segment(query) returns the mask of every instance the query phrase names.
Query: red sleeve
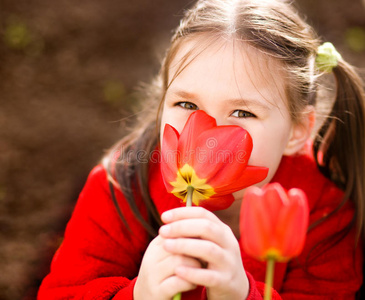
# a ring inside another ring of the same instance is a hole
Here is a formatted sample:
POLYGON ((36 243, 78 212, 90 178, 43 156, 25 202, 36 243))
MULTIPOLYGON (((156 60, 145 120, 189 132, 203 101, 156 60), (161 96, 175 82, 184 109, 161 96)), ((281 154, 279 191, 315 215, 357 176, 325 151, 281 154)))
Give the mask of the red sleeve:
POLYGON ((110 195, 110 191, 105 171, 102 166, 97 166, 90 174, 83 190, 80 195, 73 213, 66 229, 64 240, 53 259, 50 272, 43 281, 39 290, 38 299, 110 299, 115 296, 115 299, 133 299, 133 288, 141 260, 148 243, 146 233, 133 216, 120 192, 116 194, 124 216, 133 234, 124 226, 116 211, 110 195))
MULTIPOLYGON (((351 224, 354 216, 354 208, 349 202, 338 212, 308 232, 305 246, 301 255, 285 264, 276 263, 274 285, 277 291, 273 295, 273 299, 320 300, 338 299, 343 300, 356 298, 356 294, 362 283, 362 265, 363 259, 361 245, 355 246, 356 237, 354 225, 346 235, 340 235, 336 238, 336 234, 351 224), (328 236, 335 236, 332 240, 328 240, 328 236)), ((250 293, 248 299, 252 300, 261 299, 264 291, 265 264, 249 258, 243 253, 243 259, 246 268, 253 275, 247 274, 250 281, 250 293)), ((338 189, 331 184, 327 184, 322 188, 323 193, 320 200, 311 210, 310 223, 314 222, 333 211, 342 195, 338 193, 338 189)))

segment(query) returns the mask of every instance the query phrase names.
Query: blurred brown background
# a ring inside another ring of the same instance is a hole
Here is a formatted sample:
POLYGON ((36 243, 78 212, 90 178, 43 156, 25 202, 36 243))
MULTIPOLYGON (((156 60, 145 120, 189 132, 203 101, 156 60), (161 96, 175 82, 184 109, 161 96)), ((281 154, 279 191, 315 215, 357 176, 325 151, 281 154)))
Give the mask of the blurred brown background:
MULTIPOLYGON (((135 89, 139 82, 148 82, 159 69, 159 61, 163 54, 172 30, 178 23, 184 9, 189 7, 192 2, 187 0, 78 0, 0 0, 0 299, 34 299, 39 283, 48 271, 51 256, 61 241, 64 228, 79 193, 91 168, 97 163, 106 149, 122 136, 126 126, 124 121, 131 115, 131 104, 136 102, 135 89)), ((361 68, 365 68, 365 6, 361 0, 296 0, 296 4, 325 40, 333 42, 346 59, 361 68)))

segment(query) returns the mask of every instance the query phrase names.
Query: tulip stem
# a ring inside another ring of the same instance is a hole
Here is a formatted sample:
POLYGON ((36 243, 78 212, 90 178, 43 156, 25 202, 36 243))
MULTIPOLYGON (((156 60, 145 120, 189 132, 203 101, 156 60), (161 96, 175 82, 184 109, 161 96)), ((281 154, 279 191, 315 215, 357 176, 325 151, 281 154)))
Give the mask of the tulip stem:
POLYGON ((194 187, 189 185, 187 189, 187 196, 186 207, 191 207, 192 205, 192 197, 194 189, 194 187))
MULTIPOLYGON (((191 207, 192 205, 192 197, 194 189, 194 187, 189 185, 187 189, 187 194, 186 207, 191 207)), ((173 300, 181 300, 181 293, 179 293, 177 294, 173 297, 173 300)))
POLYGON ((274 275, 274 271, 275 259, 272 257, 268 257, 267 262, 266 274, 265 283, 264 300, 271 300, 272 298, 271 293, 272 295, 273 279, 274 275))
POLYGON ((179 293, 177 294, 173 297, 173 300, 181 300, 181 293, 179 293))

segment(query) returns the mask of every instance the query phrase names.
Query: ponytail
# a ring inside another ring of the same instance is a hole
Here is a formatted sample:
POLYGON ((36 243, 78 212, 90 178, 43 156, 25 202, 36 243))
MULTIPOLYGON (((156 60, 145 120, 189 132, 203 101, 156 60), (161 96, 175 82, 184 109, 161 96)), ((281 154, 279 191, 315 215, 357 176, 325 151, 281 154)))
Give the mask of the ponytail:
POLYGON ((358 239, 361 234, 365 238, 365 167, 365 98, 362 80, 351 65, 340 59, 336 67, 332 70, 336 80, 337 89, 335 102, 329 115, 323 125, 320 129, 317 136, 314 141, 313 148, 317 164, 322 173, 336 183, 345 192, 343 201, 338 209, 350 199, 355 203, 356 212, 355 215, 358 232, 358 239), (322 159, 319 159, 319 153, 323 154, 322 159))

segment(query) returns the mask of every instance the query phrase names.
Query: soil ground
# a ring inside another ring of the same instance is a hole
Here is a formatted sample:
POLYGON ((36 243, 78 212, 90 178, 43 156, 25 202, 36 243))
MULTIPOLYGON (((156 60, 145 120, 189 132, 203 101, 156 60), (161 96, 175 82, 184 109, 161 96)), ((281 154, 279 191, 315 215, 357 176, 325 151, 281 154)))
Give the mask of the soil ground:
MULTIPOLYGON (((69 218, 78 195, 90 170, 102 156, 105 150, 121 137, 125 131, 125 120, 131 118, 131 104, 137 102, 133 92, 140 82, 148 82, 158 71, 160 61, 172 30, 178 23, 183 11, 191 5, 191 0, 104 0, 82 0, 78 1, 64 0, 0 0, 0 221, 0 300, 34 299, 40 282, 48 271, 51 257, 61 241, 66 222, 69 218)), ((365 68, 365 8, 360 0, 297 0, 296 4, 307 16, 323 38, 334 43, 345 58, 361 68, 365 68)))

